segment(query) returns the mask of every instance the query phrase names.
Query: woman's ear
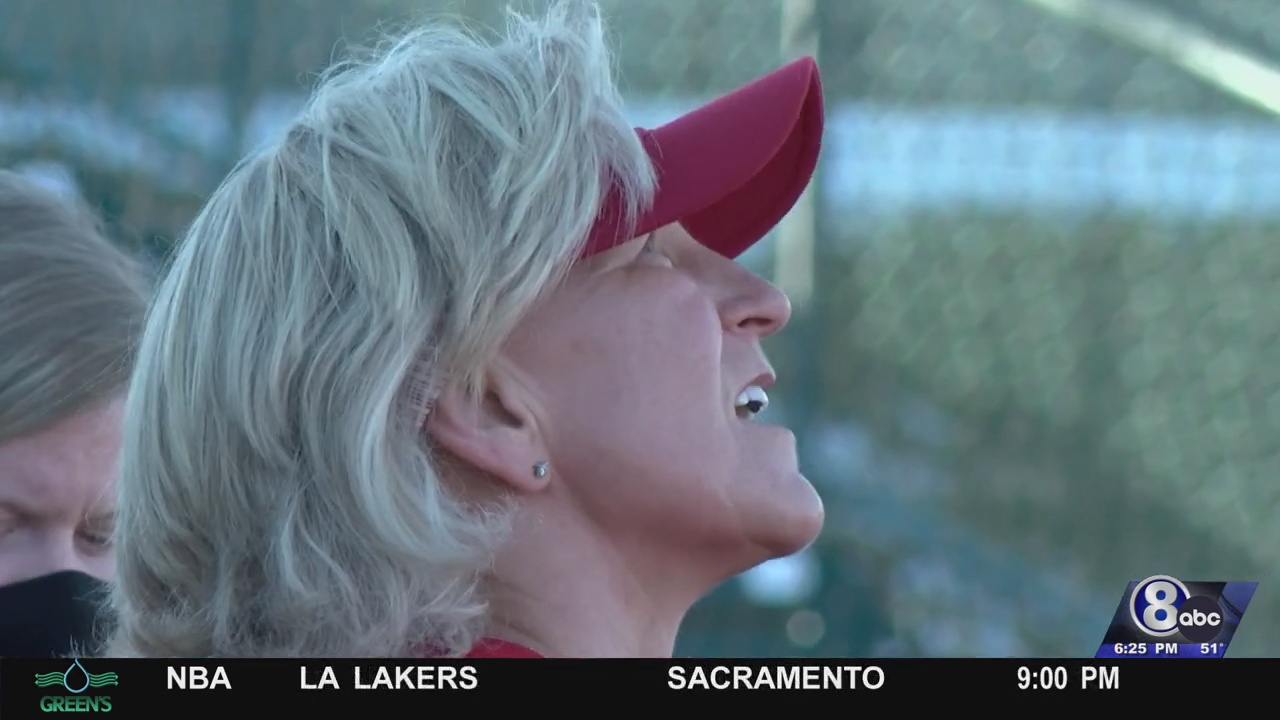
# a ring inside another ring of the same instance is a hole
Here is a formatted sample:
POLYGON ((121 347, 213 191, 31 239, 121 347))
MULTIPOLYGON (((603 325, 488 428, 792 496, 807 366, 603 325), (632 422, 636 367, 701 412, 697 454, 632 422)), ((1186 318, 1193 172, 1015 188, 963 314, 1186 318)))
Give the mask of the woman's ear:
POLYGON ((431 441, 456 457, 522 493, 540 492, 550 480, 547 473, 538 471, 537 465, 547 460, 526 388, 512 373, 496 370, 486 375, 482 397, 476 397, 460 384, 449 384, 438 394, 425 424, 425 431, 431 441))

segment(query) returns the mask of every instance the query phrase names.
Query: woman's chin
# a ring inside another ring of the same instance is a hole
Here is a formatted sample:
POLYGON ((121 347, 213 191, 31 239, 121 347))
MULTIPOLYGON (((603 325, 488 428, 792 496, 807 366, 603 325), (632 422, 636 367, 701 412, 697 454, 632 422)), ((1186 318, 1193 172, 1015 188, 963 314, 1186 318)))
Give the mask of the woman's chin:
POLYGON ((800 477, 803 487, 794 488, 787 498, 779 500, 762 520, 755 539, 757 544, 766 550, 769 555, 765 560, 791 555, 805 549, 817 539, 824 525, 825 511, 822 499, 808 481, 800 477))

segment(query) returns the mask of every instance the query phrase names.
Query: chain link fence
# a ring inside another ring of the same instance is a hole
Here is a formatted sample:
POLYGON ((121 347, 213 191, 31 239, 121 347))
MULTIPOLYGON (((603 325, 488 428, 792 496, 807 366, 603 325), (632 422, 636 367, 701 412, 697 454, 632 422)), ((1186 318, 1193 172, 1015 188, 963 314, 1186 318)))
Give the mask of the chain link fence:
MULTIPOLYGON (((800 435, 804 464, 828 501, 828 530, 809 552, 762 567, 714 593, 687 621, 681 653, 702 655, 1091 655, 1127 582, 1160 573, 1192 580, 1260 580, 1262 584, 1233 646, 1232 655, 1268 655, 1280 640, 1280 598, 1271 571, 1280 564, 1280 245, 1280 125, 1268 110, 1267 77, 1220 70, 1251 56, 1265 74, 1268 57, 1280 60, 1280 7, 1270 0, 1063 3, 1052 0, 606 0, 629 104, 638 124, 654 123, 770 69, 798 51, 817 49, 829 100, 829 145, 812 196, 815 222, 754 250, 745 260, 769 275, 798 266, 814 289, 790 332, 770 342, 781 376, 779 405, 800 435), (1117 10, 1198 34, 1196 62, 1106 14, 1117 10)), ((0 4, 0 162, 76 188, 103 210, 120 240, 162 253, 230 164, 287 116, 342 39, 365 40, 375 26, 445 11, 494 23, 500 3, 387 0, 10 0, 0 4)))

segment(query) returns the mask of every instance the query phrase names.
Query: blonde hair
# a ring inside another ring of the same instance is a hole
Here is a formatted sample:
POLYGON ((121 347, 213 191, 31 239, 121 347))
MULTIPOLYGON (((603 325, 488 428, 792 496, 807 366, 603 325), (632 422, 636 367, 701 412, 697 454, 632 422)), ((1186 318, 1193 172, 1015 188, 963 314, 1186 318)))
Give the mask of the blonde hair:
POLYGON ((633 217, 653 197, 653 168, 621 109, 600 19, 592 5, 559 3, 540 19, 513 15, 505 36, 489 43, 457 26, 426 25, 327 72, 307 106, 279 141, 243 162, 211 197, 178 250, 149 317, 127 412, 117 538, 116 633, 107 654, 118 656, 397 656, 426 645, 445 655, 465 652, 483 632, 485 604, 475 589, 505 528, 505 513, 467 506, 447 492, 420 425, 432 389, 451 381, 477 388, 482 370, 523 314, 572 264, 610 188, 620 192, 633 217))
POLYGON ((122 392, 127 384, 137 334, 141 331, 147 300, 145 269, 136 259, 104 238, 96 217, 86 208, 11 171, 0 171, 0 349, 0 441, 41 429, 122 392))

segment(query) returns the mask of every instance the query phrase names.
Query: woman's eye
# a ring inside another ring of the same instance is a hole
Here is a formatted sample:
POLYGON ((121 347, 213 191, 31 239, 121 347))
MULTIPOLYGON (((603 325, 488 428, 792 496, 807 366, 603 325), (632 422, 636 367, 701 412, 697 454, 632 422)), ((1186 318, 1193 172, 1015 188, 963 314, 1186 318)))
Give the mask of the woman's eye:
POLYGON ((83 529, 77 532, 78 538, 92 548, 99 550, 103 550, 108 548, 112 545, 111 532, 105 531, 94 529, 83 529))
POLYGON ((81 534, 81 538, 93 545, 106 546, 110 541, 109 535, 101 533, 89 533, 85 532, 81 534))

